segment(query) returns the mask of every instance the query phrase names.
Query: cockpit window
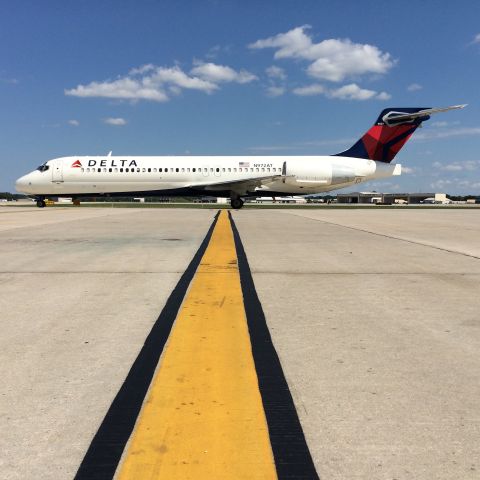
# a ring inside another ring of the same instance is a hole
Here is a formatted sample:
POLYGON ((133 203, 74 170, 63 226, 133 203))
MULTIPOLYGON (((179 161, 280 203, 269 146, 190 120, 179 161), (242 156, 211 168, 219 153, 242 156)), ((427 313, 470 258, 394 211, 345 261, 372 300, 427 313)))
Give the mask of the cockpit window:
POLYGON ((48 163, 45 163, 41 165, 37 168, 38 171, 43 172, 47 171, 49 169, 49 165, 46 164, 48 163))

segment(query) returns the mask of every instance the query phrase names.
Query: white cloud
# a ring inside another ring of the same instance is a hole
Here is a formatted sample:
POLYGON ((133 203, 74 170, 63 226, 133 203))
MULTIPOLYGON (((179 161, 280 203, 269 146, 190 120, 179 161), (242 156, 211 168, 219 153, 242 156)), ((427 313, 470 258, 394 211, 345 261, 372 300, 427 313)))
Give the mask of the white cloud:
POLYGON ((196 90, 209 94, 220 88, 218 84, 228 82, 247 83, 257 79, 254 75, 244 70, 237 71, 227 66, 218 65, 211 63, 202 63, 196 65, 188 75, 179 66, 169 67, 161 67, 150 64, 131 69, 127 75, 113 80, 108 80, 101 82, 94 81, 85 85, 79 85, 73 89, 65 90, 65 95, 80 97, 84 98, 93 97, 109 98, 136 102, 142 100, 160 102, 168 101, 172 95, 178 95, 184 90, 196 90))
POLYGON ((407 87, 407 91, 411 92, 418 91, 422 89, 423 89, 422 85, 421 85, 417 83, 412 83, 407 87))
POLYGON ((236 71, 230 67, 216 64, 210 62, 208 63, 197 63, 197 64, 190 72, 191 74, 201 78, 202 79, 214 83, 214 84, 224 82, 234 82, 242 84, 251 82, 257 79, 257 77, 251 73, 243 69, 239 71, 236 71))
POLYGON ((442 190, 451 185, 452 185, 453 182, 451 180, 447 179, 440 179, 436 181, 431 183, 430 186, 432 189, 437 190, 442 190))
POLYGON ((107 118, 106 118, 103 120, 105 124, 116 126, 123 126, 127 124, 127 121, 124 119, 120 117, 115 118, 111 117, 107 118))
POLYGON ((277 66, 271 66, 267 68, 266 67, 265 71, 268 77, 277 79, 281 80, 285 80, 287 76, 286 75, 284 69, 281 68, 277 66))
POLYGON ((8 78, 0 77, 0 82, 7 84, 13 85, 17 85, 19 82, 19 80, 15 78, 8 78))
POLYGON ((415 169, 410 167, 407 167, 402 165, 402 174, 413 174, 415 171, 415 169))
POLYGON ((270 86, 266 88, 266 92, 267 96, 272 97, 277 97, 282 95, 286 92, 286 88, 282 86, 270 85, 272 86, 270 86))
POLYGON ((459 182, 458 180, 458 185, 464 188, 464 189, 468 188, 470 190, 478 190, 480 187, 480 181, 474 181, 464 180, 460 180, 459 182))
POLYGON ((224 53, 226 54, 230 53, 231 49, 231 45, 222 46, 220 45, 216 45, 212 47, 211 47, 207 53, 205 54, 205 58, 209 59, 210 60, 217 58, 220 54, 224 53))
POLYGON ((429 124, 433 127, 437 127, 442 128, 447 126, 450 124, 446 121, 436 121, 429 124))
POLYGON ((433 167, 445 171, 467 171, 471 172, 480 169, 480 161, 470 160, 464 161, 456 161, 451 163, 445 164, 438 162, 433 162, 433 167))
POLYGON ((287 90, 286 86, 286 82, 287 76, 282 68, 273 65, 265 69, 268 79, 268 85, 266 88, 266 95, 270 97, 277 97, 283 95, 287 90))
POLYGON ((426 140, 446 138, 454 137, 459 136, 480 136, 480 127, 465 127, 451 128, 447 129, 443 127, 440 128, 431 128, 422 132, 416 133, 413 138, 416 140, 426 140))
POLYGON ((430 127, 440 128, 443 128, 449 126, 449 127, 452 126, 458 125, 461 123, 458 121, 435 121, 429 124, 430 127))
POLYGON ((72 126, 75 126, 76 127, 80 125, 80 122, 78 120, 72 119, 70 120, 68 120, 68 124, 72 126))
POLYGON ((259 40, 249 45, 249 48, 254 49, 273 48, 277 50, 274 55, 275 59, 298 58, 311 62, 307 69, 307 73, 314 78, 336 82, 342 81, 348 77, 370 74, 385 74, 395 63, 390 54, 382 52, 379 48, 373 45, 355 43, 348 39, 327 39, 314 44, 311 37, 304 32, 310 27, 306 25, 268 38, 259 40))
POLYGON ((364 89, 355 84, 349 84, 334 90, 331 90, 328 95, 333 98, 345 99, 352 100, 367 100, 375 96, 376 92, 372 90, 364 89))
POLYGON ((381 100, 387 100, 391 99, 391 94, 388 93, 384 91, 383 91, 379 93, 375 97, 376 99, 381 100))
POLYGON ((308 96, 324 94, 326 93, 326 90, 324 86, 320 84, 312 84, 307 86, 295 88, 292 92, 296 95, 303 96, 308 96))
POLYGON ((381 92, 379 93, 373 90, 364 89, 353 83, 334 89, 329 89, 320 84, 312 84, 307 86, 295 88, 292 92, 296 95, 303 96, 319 95, 322 94, 330 98, 335 98, 343 100, 367 100, 371 99, 386 100, 392 98, 387 92, 381 92))
POLYGON ((476 44, 480 43, 480 33, 478 34, 476 34, 473 39, 471 43, 472 44, 476 44))
POLYGON ((463 166, 462 166, 458 164, 448 164, 441 168, 444 170, 449 171, 459 171, 463 170, 463 166))
POLYGON ((143 100, 148 100, 160 102, 167 101, 168 97, 160 84, 153 86, 146 76, 145 81, 151 85, 147 86, 144 81, 124 77, 117 80, 100 82, 92 82, 86 85, 79 85, 75 88, 69 90, 65 90, 65 95, 85 98, 90 97, 99 97, 134 101, 143 100))
POLYGON ((211 47, 205 56, 205 57, 209 59, 213 59, 217 57, 221 50, 221 46, 220 45, 216 45, 212 47, 211 47))
POLYGON ((151 64, 146 64, 139 67, 132 68, 129 72, 130 75, 139 75, 144 74, 151 71, 155 70, 155 66, 154 65, 150 63, 151 64))

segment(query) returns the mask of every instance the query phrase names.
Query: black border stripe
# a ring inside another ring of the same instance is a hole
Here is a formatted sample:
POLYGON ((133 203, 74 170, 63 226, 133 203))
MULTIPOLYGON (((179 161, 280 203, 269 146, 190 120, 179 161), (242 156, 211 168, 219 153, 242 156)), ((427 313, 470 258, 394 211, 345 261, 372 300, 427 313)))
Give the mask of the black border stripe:
POLYGON ((132 432, 158 363, 160 357, 186 293, 209 243, 219 215, 220 211, 216 215, 201 245, 166 302, 165 306, 153 326, 127 376, 111 405, 104 419, 92 441, 74 479, 79 480, 109 480, 113 478, 122 454, 132 432))
POLYGON ((276 351, 272 341, 261 304, 256 291, 246 254, 241 241, 239 233, 230 211, 229 216, 234 237, 247 320, 260 391, 268 425, 270 439, 276 467, 279 480, 293 479, 297 480, 301 479, 310 480, 319 479, 297 413, 295 406, 276 351))

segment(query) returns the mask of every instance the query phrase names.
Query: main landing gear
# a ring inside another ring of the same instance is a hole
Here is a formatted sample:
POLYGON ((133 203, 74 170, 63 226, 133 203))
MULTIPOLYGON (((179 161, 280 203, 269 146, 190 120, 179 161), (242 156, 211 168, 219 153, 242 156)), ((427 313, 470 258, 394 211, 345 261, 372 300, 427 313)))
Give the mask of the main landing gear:
POLYGON ((232 197, 230 202, 233 209, 239 209, 243 207, 244 203, 244 201, 239 197, 232 197))
POLYGON ((46 203, 44 199, 42 198, 38 198, 36 202, 37 207, 42 208, 44 208, 46 205, 46 203))

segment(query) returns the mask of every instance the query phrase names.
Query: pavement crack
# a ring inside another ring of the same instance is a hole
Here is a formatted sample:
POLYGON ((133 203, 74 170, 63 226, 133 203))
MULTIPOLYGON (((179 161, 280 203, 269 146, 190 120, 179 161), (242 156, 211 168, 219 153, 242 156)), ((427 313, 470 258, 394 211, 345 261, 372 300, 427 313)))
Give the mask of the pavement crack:
POLYGON ((437 246, 432 244, 425 243, 391 235, 376 232, 369 230, 356 227, 348 226, 328 221, 322 219, 318 219, 301 215, 295 213, 287 212, 288 214, 299 217, 308 219, 326 224, 332 225, 356 231, 367 233, 378 236, 405 242, 416 245, 419 245, 450 253, 456 254, 480 260, 480 257, 475 255, 455 250, 437 246))

